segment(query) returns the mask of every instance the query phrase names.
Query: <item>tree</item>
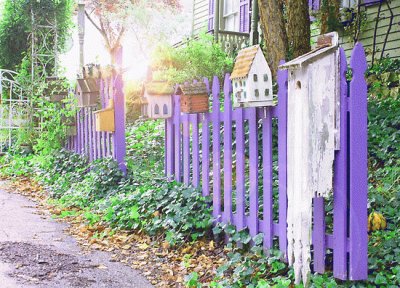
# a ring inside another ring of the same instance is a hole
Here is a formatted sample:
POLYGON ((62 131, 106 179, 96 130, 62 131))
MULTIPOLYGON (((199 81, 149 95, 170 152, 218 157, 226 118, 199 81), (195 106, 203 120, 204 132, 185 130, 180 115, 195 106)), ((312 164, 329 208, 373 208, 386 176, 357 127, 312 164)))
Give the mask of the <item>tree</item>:
MULTIPOLYGON (((73 0, 66 0, 62 1, 56 0, 5 0, 4 7, 0 24, 0 68, 5 69, 16 70, 21 63, 25 55, 30 55, 31 40, 29 36, 33 30, 32 21, 32 11, 35 15, 35 22, 39 24, 57 23, 56 27, 58 35, 58 43, 56 49, 60 52, 64 46, 65 40, 68 35, 71 24, 72 8, 73 0)), ((48 47, 56 44, 51 42, 46 44, 48 47)))
POLYGON ((110 55, 112 64, 115 64, 115 51, 121 46, 121 42, 128 29, 134 32, 138 41, 138 45, 141 45, 140 40, 137 34, 137 31, 142 28, 139 22, 133 16, 139 11, 145 12, 147 10, 157 10, 161 11, 167 9, 176 9, 180 7, 179 0, 157 0, 153 1, 141 0, 86 0, 86 7, 85 14, 89 20, 99 32, 103 38, 106 48, 110 55))
POLYGON ((321 34, 323 34, 337 30, 341 25, 340 20, 339 22, 340 16, 340 10, 341 0, 323 0, 321 4, 321 34))
POLYGON ((267 58, 268 62, 271 67, 273 74, 276 75, 277 68, 280 60, 289 59, 310 51, 310 26, 308 0, 258 0, 262 28, 266 46, 267 58))
POLYGON ((283 5, 282 1, 278 0, 259 0, 259 8, 261 21, 261 25, 266 45, 267 54, 266 57, 269 64, 271 68, 273 74, 276 75, 277 68, 279 64, 279 61, 287 58, 288 48, 288 42, 283 12, 283 5))
POLYGON ((291 53, 293 58, 295 58, 310 51, 311 49, 310 40, 311 36, 310 25, 309 11, 308 0, 288 0, 288 22, 287 27, 289 47, 291 53))

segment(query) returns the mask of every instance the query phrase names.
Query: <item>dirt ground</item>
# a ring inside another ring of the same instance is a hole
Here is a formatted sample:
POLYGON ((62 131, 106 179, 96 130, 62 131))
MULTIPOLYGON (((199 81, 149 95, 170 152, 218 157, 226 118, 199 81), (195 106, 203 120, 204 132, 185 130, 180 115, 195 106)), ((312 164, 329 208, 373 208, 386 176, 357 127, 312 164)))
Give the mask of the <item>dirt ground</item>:
POLYGON ((139 272, 121 263, 112 261, 109 253, 97 251, 88 253, 81 250, 73 237, 67 235, 64 231, 68 225, 54 221, 49 214, 38 209, 35 203, 20 195, 9 193, 1 189, 2 183, 0 183, 0 288, 7 288, 22 287, 26 288, 35 287, 57 288, 72 287, 154 287, 139 272))

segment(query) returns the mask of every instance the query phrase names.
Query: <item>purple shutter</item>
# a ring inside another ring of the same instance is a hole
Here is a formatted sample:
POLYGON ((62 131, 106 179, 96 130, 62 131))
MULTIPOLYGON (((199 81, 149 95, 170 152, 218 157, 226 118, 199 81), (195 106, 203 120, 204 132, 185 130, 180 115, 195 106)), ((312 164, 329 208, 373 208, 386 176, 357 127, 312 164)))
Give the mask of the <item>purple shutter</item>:
POLYGON ((209 12, 208 27, 208 31, 212 31, 214 28, 214 23, 215 15, 214 8, 215 10, 215 5, 214 1, 216 0, 209 0, 209 12))
POLYGON ((248 33, 249 33, 250 23, 249 4, 249 0, 240 0, 240 23, 239 32, 248 33))

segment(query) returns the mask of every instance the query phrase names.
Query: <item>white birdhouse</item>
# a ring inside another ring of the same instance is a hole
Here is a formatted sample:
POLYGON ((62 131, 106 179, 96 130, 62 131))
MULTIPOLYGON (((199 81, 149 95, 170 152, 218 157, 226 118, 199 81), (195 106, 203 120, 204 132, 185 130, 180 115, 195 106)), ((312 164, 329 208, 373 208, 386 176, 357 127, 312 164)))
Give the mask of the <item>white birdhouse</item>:
POLYGON ((233 88, 233 107, 256 107, 273 106, 272 74, 270 69, 259 45, 255 45, 240 51, 236 59, 233 71, 231 77, 233 88))
POLYGON ((157 81, 153 81, 146 84, 143 94, 142 109, 142 116, 154 119, 164 119, 172 117, 172 94, 174 93, 174 89, 166 82, 157 81))
POLYGON ((334 32, 319 37, 317 48, 279 67, 281 69, 289 69, 288 90, 288 131, 287 137, 288 141, 287 162, 288 170, 287 181, 288 209, 287 224, 289 264, 293 264, 297 284, 302 277, 305 284, 310 274, 313 198, 317 196, 327 197, 333 189, 333 170, 335 151, 335 147, 339 147, 340 86, 338 40, 338 34, 334 32))

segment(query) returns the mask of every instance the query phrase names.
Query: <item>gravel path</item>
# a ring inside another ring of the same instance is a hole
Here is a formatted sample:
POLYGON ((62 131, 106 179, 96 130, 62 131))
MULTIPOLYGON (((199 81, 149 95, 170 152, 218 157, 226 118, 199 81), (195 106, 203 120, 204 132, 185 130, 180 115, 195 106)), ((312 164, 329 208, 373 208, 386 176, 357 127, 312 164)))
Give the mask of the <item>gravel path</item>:
POLYGON ((53 220, 50 215, 38 210, 35 203, 20 195, 6 192, 0 188, 0 287, 5 288, 24 287, 22 288, 41 287, 51 288, 78 287, 138 287, 142 288, 153 287, 147 280, 136 271, 120 263, 110 261, 110 257, 108 253, 98 251, 88 254, 83 252, 72 237, 63 232, 67 225, 53 220))

